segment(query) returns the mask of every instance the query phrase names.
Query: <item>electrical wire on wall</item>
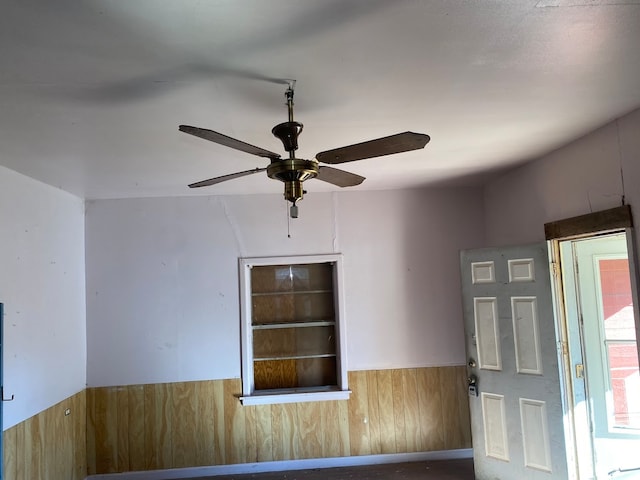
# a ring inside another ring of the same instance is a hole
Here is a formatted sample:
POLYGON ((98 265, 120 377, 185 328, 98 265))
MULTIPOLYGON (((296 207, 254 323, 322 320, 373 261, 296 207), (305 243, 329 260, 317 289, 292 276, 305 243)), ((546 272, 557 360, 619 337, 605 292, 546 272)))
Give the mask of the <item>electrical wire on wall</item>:
POLYGON ((624 173, 622 159, 622 152, 620 135, 619 126, 619 121, 617 118, 615 122, 616 128, 616 135, 617 139, 618 155, 620 171, 621 182, 622 192, 621 202, 624 207, 625 203, 625 192, 624 173))

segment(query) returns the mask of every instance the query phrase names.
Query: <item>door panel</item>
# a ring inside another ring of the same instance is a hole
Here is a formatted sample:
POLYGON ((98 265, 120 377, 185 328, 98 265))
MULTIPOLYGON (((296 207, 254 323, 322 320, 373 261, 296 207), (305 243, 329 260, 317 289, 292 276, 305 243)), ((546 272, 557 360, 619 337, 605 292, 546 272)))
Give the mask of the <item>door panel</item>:
POLYGON ((552 468, 549 446, 549 440, 547 423, 548 417, 546 410, 546 402, 537 400, 520 398, 521 429, 523 437, 524 461, 525 466, 550 472, 552 468))
POLYGON ((486 456, 500 460, 509 461, 509 447, 506 422, 505 401, 504 395, 482 392, 480 396, 482 408, 481 409, 484 432, 484 442, 486 449, 486 456))
POLYGON ((558 367, 558 358, 546 244, 537 245, 462 251, 461 256, 462 290, 464 311, 466 346, 469 362, 469 375, 476 378, 477 396, 471 394, 470 404, 475 467, 477 480, 512 479, 568 479, 563 428, 563 416, 558 367))
POLYGON ((497 299, 494 297, 477 297, 473 299, 474 301, 474 323, 477 348, 477 357, 479 368, 498 371, 502 370, 501 350, 500 345, 499 322, 497 311, 497 299))
POLYGON ((511 299, 515 354, 516 368, 517 372, 523 374, 530 374, 543 375, 543 370, 539 334, 537 299, 536 297, 512 297, 511 299))

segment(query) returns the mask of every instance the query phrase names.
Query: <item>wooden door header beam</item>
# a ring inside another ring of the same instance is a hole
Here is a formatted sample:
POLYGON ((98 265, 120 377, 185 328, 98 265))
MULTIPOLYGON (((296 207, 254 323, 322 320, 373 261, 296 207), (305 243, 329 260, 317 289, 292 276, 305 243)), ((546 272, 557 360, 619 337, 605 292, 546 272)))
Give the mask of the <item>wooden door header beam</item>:
POLYGON ((579 216, 552 222, 545 224, 545 237, 548 240, 577 236, 586 234, 628 228, 633 227, 631 209, 629 205, 623 205, 623 206, 579 216))

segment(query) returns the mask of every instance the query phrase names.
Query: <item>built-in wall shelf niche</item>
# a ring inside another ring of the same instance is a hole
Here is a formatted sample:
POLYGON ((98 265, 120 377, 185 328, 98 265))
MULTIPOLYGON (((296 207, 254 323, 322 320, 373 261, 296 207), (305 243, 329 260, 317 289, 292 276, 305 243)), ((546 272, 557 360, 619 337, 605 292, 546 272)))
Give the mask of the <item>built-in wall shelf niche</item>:
POLYGON ((343 391, 347 380, 343 381, 340 339, 340 299, 338 264, 336 257, 314 256, 313 258, 293 257, 270 259, 270 263, 265 263, 265 259, 244 266, 244 287, 245 311, 243 315, 243 326, 245 330, 243 353, 245 369, 243 376, 247 389, 242 396, 269 396, 273 402, 273 395, 343 391))

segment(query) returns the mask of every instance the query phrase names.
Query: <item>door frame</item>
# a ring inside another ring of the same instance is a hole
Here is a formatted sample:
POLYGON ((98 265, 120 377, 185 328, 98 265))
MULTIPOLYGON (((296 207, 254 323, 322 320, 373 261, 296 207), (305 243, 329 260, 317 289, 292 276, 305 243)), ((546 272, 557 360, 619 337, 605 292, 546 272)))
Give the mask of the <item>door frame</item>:
MULTIPOLYGON (((545 224, 545 234, 549 250, 553 302, 559 349, 562 353, 559 368, 563 405, 566 417, 564 428, 569 473, 575 478, 579 478, 578 463, 579 452, 575 426, 577 420, 573 402, 574 395, 573 374, 573 366, 569 352, 569 326, 564 299, 565 289, 561 274, 562 268, 560 243, 572 240, 592 238, 608 234, 625 232, 626 237, 636 334, 636 343, 640 346, 640 307, 639 302, 640 271, 638 264, 637 244, 630 206, 623 205, 620 207, 545 224)), ((587 454, 594 458, 592 448, 587 454)), ((640 362, 640 347, 637 352, 640 362)))

